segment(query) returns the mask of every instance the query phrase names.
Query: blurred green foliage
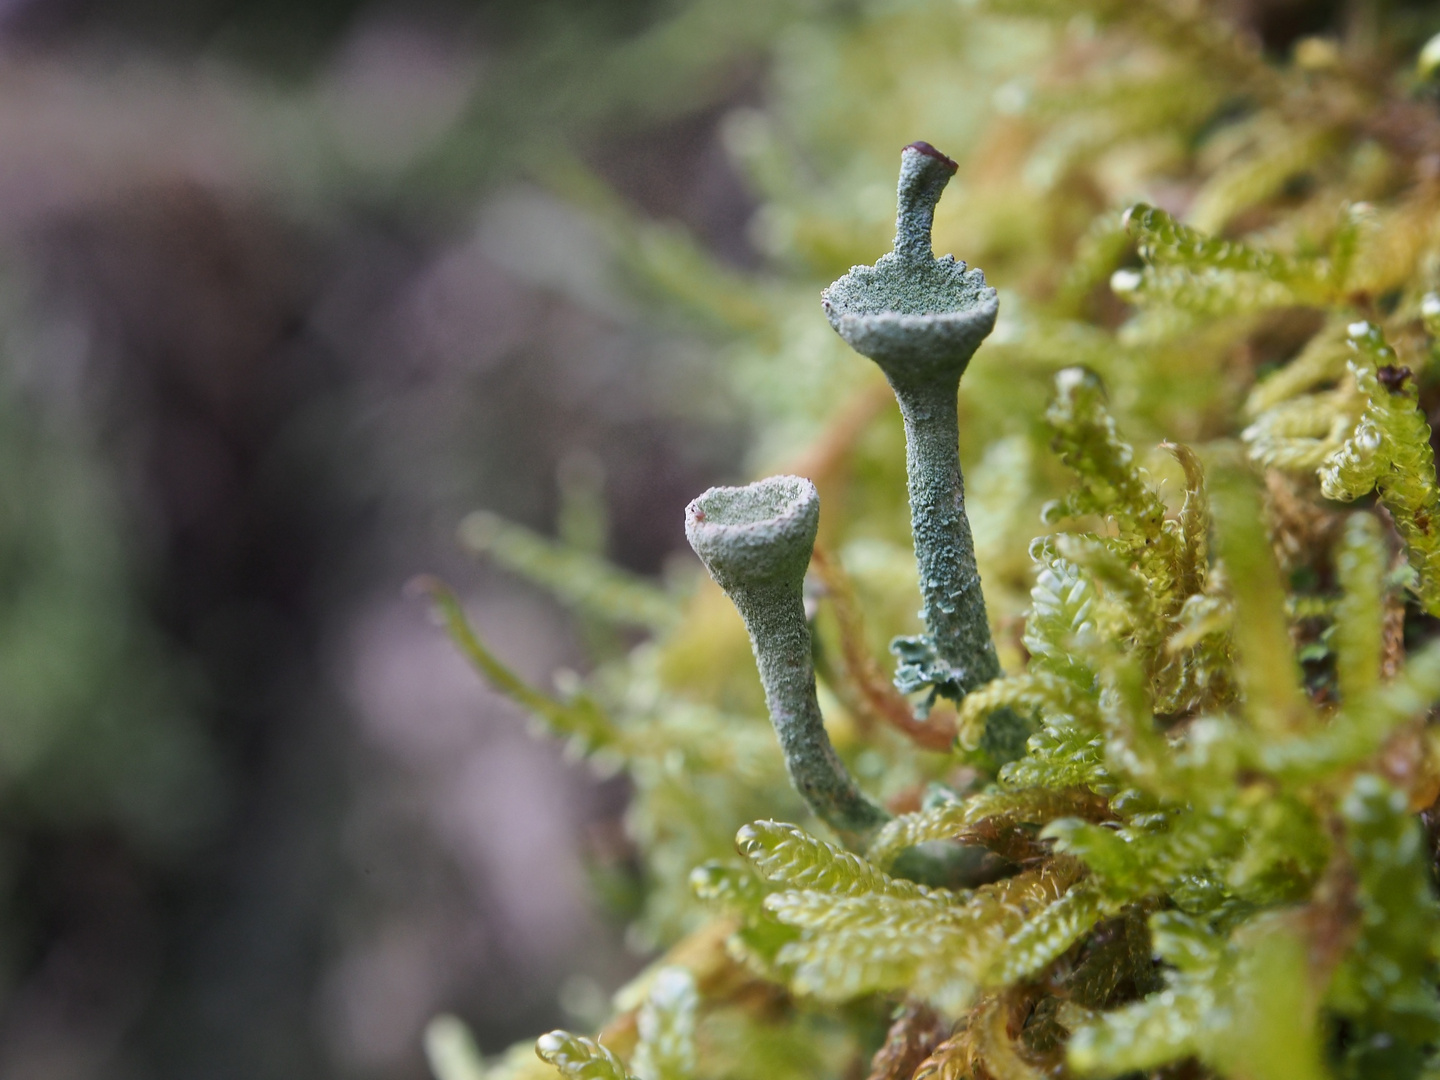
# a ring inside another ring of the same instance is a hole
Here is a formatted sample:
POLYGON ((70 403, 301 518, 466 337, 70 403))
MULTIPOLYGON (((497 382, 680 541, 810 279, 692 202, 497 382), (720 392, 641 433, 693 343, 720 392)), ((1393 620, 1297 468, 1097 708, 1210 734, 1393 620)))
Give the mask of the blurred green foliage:
POLYGON ((122 481, 75 415, 32 400, 35 390, 10 378, 0 383, 0 624, 0 676, 6 686, 0 728, 0 813, 39 829, 111 828, 152 856, 172 855, 202 837, 224 807, 225 794, 208 733, 199 714, 203 688, 176 649, 165 640, 137 587, 132 515, 121 503, 122 481))
MULTIPOLYGON (((985 4, 915 1, 818 8, 773 28, 763 104, 726 117, 725 141, 759 201, 752 229, 767 262, 751 275, 718 266, 675 228, 630 217, 576 166, 551 171, 551 181, 609 221, 637 284, 706 317, 723 367, 759 422, 752 466, 812 477, 823 497, 814 623, 823 702, 834 742, 861 783, 899 814, 863 853, 842 850, 786 786, 738 617, 708 583, 673 599, 680 621, 538 713, 606 768, 626 768, 636 789, 628 828, 643 857, 646 894, 635 935, 669 951, 615 1000, 616 1016, 594 1041, 558 1032, 492 1063, 464 1063, 487 1077, 844 1076, 1021 1080, 1039 1077, 1421 1078, 1440 1075, 1440 914, 1422 812, 1440 796, 1440 759, 1427 716, 1440 695, 1440 644, 1434 642, 1436 486, 1430 428, 1440 282, 1440 115, 1418 53, 1440 16, 1421 8, 1362 2, 1270 52, 1212 6, 1155 0, 998 0, 985 4), (981 267, 1001 292, 1001 323, 960 387, 961 443, 978 558, 1005 675, 939 717, 959 738, 938 754, 888 712, 873 677, 886 640, 916 630, 899 425, 876 373, 831 334, 815 302, 820 286, 886 247, 899 146, 924 137, 962 163, 936 218, 936 246, 981 267), (1038 725, 1022 757, 1002 766, 983 749, 988 717, 1005 706, 1038 725), (972 849, 962 880, 919 884, 908 851, 972 849)), ((604 589, 579 590, 560 588, 597 617, 604 589)), ((617 602, 611 619, 633 626, 633 605, 617 602)))

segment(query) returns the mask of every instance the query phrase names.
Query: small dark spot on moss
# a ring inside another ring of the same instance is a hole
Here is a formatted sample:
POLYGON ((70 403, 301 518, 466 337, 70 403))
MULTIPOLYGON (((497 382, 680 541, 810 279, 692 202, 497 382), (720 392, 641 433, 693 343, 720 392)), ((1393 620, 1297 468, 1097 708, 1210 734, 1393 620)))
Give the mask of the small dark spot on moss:
POLYGON ((1412 371, 1408 366, 1386 365, 1379 368, 1377 372, 1377 380, 1391 393, 1399 393, 1403 388, 1406 380, 1412 377, 1412 371))

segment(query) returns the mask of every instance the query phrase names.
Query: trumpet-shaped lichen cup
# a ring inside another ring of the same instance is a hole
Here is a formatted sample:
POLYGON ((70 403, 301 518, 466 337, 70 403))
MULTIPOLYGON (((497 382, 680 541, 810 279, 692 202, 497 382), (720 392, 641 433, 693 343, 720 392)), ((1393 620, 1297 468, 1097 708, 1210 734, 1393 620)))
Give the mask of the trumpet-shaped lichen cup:
POLYGON ((776 476, 741 487, 713 487, 688 505, 685 520, 687 538, 717 583, 725 591, 746 623, 771 719, 780 742, 792 782, 814 812, 841 835, 867 837, 890 817, 860 791, 834 750, 825 729, 818 702, 810 636, 803 604, 803 585, 819 521, 819 495, 811 481, 795 476, 776 476))
POLYGON ((895 389, 932 385, 957 385, 974 352, 993 329, 998 311, 997 292, 986 284, 983 272, 949 256, 934 258, 931 237, 935 204, 958 166, 927 143, 915 143, 902 151, 896 234, 893 251, 881 257, 874 266, 857 266, 822 292, 822 305, 832 326, 855 351, 877 362, 895 389))

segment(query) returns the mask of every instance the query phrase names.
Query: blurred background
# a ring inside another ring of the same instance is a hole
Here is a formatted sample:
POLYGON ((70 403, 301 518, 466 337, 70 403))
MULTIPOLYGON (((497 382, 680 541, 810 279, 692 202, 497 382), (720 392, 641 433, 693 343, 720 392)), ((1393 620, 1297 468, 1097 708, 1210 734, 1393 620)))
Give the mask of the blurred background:
POLYGON ((422 1077, 424 1022, 441 1009, 464 1015, 489 1049, 591 1012, 641 962, 622 943, 620 922, 591 906, 587 865, 624 865, 623 785, 562 761, 558 748, 529 736, 519 712, 485 690, 404 583, 426 570, 452 580, 499 653, 537 683, 584 658, 573 627, 543 594, 462 555, 455 528, 477 506, 552 533, 565 504, 621 566, 656 575, 682 541, 680 508, 708 483, 735 475, 745 434, 708 374, 693 330, 649 319, 612 273, 606 238, 555 193, 562 176, 596 176, 626 204, 687 224, 727 261, 749 263, 748 200, 717 142, 717 117, 756 92, 762 17, 690 31, 652 64, 646 33, 677 12, 646 0, 363 3, 359 0, 9 0, 0 7, 0 775, 0 1075, 8 1079, 422 1077))
MULTIPOLYGON (((1014 123, 1041 40, 1005 27, 972 39, 943 0, 0 0, 0 1076, 7 1080, 418 1080, 426 1075, 420 1033, 437 1012, 461 1015, 488 1052, 560 1024, 588 1027, 654 943, 624 937, 638 879, 620 819, 628 792, 529 734, 520 711, 486 691, 405 584, 427 571, 451 581, 495 651, 538 686, 632 642, 570 618, 548 595, 463 552, 456 529, 481 507, 659 581, 693 571, 680 527, 683 504, 705 487, 790 459, 859 387, 862 425, 889 397, 864 394, 865 365, 825 366, 842 353, 813 302, 822 283, 884 249, 893 216, 895 152, 915 137, 963 147, 999 116, 977 159, 1012 201, 985 224, 996 233, 1072 235, 1180 152, 1161 143, 1112 159, 1042 223, 1010 176, 1027 159, 1014 123), (788 275, 790 326, 756 379, 730 346, 757 289, 788 275)), ((1214 4, 1275 56, 1376 6, 1360 1, 1232 0, 1214 4)), ((1036 192, 1115 134, 1064 125, 1024 172, 1036 192)), ((1430 5, 1399 3, 1421 42, 1436 22, 1430 5)), ((1014 470, 1001 455, 990 466, 1002 488, 1014 470)), ((1003 254, 982 263, 1005 283, 1003 254)), ((1052 267, 1036 242, 1037 281, 1052 267)))

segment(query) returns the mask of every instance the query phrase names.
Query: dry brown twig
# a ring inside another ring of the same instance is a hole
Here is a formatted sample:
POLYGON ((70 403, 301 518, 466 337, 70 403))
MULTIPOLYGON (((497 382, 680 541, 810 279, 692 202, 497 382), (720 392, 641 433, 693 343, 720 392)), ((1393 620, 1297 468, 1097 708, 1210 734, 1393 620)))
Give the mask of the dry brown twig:
POLYGON ((870 718, 891 726, 927 749, 947 751, 952 747, 956 734, 952 715, 932 713, 930 721, 920 720, 915 716, 910 704, 884 674, 867 646, 863 620, 854 596, 853 586, 838 560, 818 543, 812 555, 811 568, 823 585, 836 617, 841 647, 843 673, 854 691, 856 701, 869 712, 870 718))

